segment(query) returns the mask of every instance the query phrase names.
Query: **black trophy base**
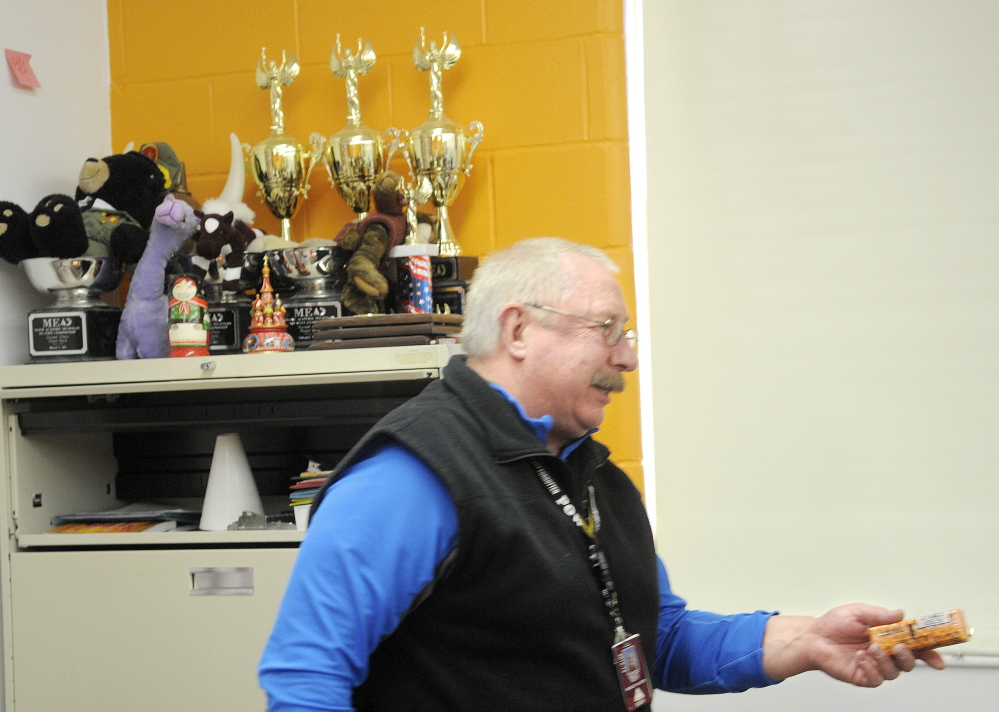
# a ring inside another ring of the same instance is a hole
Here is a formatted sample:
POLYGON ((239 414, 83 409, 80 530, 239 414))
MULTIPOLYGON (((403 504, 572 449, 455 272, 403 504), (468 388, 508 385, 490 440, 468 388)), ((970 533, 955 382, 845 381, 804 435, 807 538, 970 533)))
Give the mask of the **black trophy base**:
POLYGON ((242 353, 242 347, 243 341, 249 332, 251 313, 251 304, 248 300, 244 302, 209 302, 210 333, 208 350, 210 354, 229 354, 242 353))
POLYGON ((433 286, 432 298, 434 312, 445 314, 464 314, 467 295, 467 283, 462 281, 440 282, 434 281, 433 286))
POLYGON ((76 309, 71 308, 33 311, 28 316, 29 347, 30 363, 71 361, 111 360, 116 358, 116 343, 121 311, 112 307, 89 307, 76 309))
POLYGON ((441 282, 459 282, 466 283, 470 281, 473 274, 478 265, 478 256, 433 256, 431 260, 431 278, 434 283, 441 282))
POLYGON ((323 319, 342 317, 344 311, 341 301, 337 298, 320 298, 300 300, 293 298, 285 303, 286 312, 285 316, 288 332, 294 340, 296 350, 305 350, 311 345, 316 329, 316 323, 323 319))

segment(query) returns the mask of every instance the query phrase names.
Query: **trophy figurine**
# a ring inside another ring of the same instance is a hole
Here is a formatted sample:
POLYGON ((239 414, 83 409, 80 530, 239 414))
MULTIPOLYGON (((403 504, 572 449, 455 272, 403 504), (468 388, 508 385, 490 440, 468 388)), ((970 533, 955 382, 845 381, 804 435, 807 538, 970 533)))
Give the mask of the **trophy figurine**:
POLYGON ((428 178, 431 188, 431 200, 438 210, 433 239, 438 243, 440 255, 455 256, 460 254, 460 248, 454 238, 448 215, 448 208, 453 202, 472 168, 471 156, 483 137, 483 125, 476 120, 469 125, 470 133, 467 137, 463 128, 446 117, 443 110, 441 83, 443 70, 452 67, 461 56, 461 48, 456 39, 445 33, 442 48, 431 42, 427 48, 423 27, 420 39, 413 47, 413 61, 418 70, 430 72, 431 109, 429 119, 408 133, 408 158, 411 169, 418 178, 428 178))
POLYGON ((292 241, 291 220, 309 189, 309 177, 322 152, 322 146, 314 146, 311 154, 302 143, 285 134, 282 101, 283 88, 291 84, 298 75, 300 68, 294 55, 283 52, 281 64, 267 60, 263 49, 256 71, 256 82, 259 88, 269 90, 272 122, 270 135, 252 148, 244 144, 252 176, 258 187, 258 193, 267 207, 281 222, 281 238, 292 241))
MULTIPOLYGON (((330 177, 330 181, 352 210, 362 219, 367 215, 371 201, 371 192, 376 181, 386 165, 384 141, 381 134, 365 126, 361 119, 357 88, 359 76, 366 74, 375 63, 376 55, 370 43, 359 38, 357 52, 342 49, 338 33, 335 46, 331 54, 330 67, 333 74, 346 80, 347 102, 348 106, 347 125, 324 141, 325 147, 321 155, 330 177)), ((311 141, 314 147, 321 146, 324 140, 320 134, 312 134, 311 141)))

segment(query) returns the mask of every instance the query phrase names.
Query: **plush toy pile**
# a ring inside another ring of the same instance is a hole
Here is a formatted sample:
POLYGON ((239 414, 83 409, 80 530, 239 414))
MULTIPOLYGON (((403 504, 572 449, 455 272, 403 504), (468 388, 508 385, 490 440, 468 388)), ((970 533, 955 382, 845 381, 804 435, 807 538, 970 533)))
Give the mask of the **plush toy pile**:
POLYGON ((57 193, 44 197, 30 213, 13 202, 0 201, 0 258, 15 264, 33 257, 71 258, 84 256, 97 257, 111 256, 128 265, 136 263, 143 253, 155 211, 167 193, 165 176, 156 162, 139 152, 132 151, 99 159, 89 158, 82 167, 74 197, 57 193))

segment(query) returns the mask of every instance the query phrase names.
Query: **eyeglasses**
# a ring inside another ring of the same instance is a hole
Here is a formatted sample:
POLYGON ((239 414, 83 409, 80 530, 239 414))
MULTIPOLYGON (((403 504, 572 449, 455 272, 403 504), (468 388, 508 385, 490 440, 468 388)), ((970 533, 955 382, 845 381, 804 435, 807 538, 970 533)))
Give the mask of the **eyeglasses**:
POLYGON ((569 312, 549 306, 532 303, 525 303, 526 306, 574 318, 590 323, 595 328, 601 328, 605 342, 610 347, 614 347, 624 338, 630 349, 636 350, 638 338, 635 329, 624 329, 624 325, 615 318, 601 320, 586 316, 569 312))

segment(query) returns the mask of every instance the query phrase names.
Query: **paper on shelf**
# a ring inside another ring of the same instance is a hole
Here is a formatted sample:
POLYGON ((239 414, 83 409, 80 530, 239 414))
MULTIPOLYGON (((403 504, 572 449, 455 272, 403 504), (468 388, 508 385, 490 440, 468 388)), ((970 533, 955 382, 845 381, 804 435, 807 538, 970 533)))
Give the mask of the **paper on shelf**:
POLYGON ((61 523, 84 522, 106 522, 155 521, 172 520, 182 522, 197 522, 201 516, 201 512, 197 510, 174 508, 166 508, 160 505, 140 502, 135 502, 113 510, 94 512, 84 512, 64 514, 55 517, 55 521, 61 523))

